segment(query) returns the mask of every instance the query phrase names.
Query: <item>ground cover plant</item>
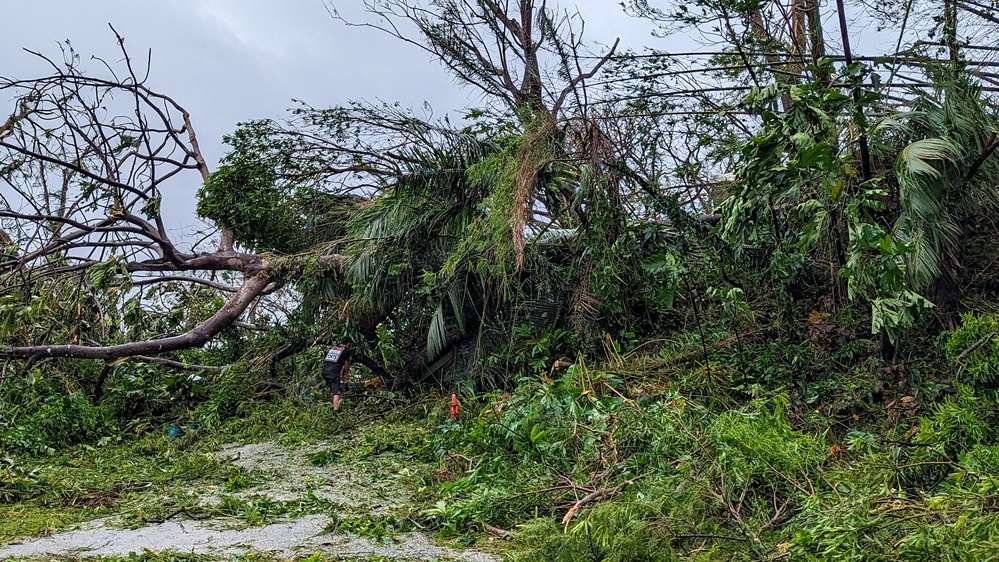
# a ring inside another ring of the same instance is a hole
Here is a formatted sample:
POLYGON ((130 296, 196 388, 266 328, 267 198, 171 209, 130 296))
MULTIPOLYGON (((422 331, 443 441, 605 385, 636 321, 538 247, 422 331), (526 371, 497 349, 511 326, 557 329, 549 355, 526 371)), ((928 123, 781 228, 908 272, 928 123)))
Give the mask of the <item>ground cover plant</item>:
MULTIPOLYGON (((167 517, 214 518, 239 526, 258 525, 311 513, 334 513, 329 529, 387 540, 404 530, 427 529, 449 544, 467 544, 492 537, 486 529, 512 532, 502 544, 513 560, 684 560, 780 558, 830 560, 986 559, 996 550, 994 425, 999 419, 995 391, 959 384, 934 406, 924 407, 888 395, 880 408, 888 417, 876 423, 854 404, 808 403, 792 390, 773 390, 751 398, 702 392, 703 367, 676 366, 675 360, 696 345, 686 342, 619 356, 596 366, 580 362, 526 379, 514 390, 464 400, 460 420, 447 417, 445 396, 367 413, 385 416, 351 429, 348 438, 329 443, 329 436, 363 418, 333 418, 325 401, 263 403, 217 429, 190 429, 184 437, 169 437, 164 428, 113 447, 75 446, 62 455, 6 461, 3 483, 5 519, 3 540, 48 532, 87 519, 118 513, 122 525, 144 525, 167 517), (392 484, 413 491, 412 499, 396 513, 372 515, 308 494, 289 500, 229 495, 267 480, 264 473, 227 464, 212 455, 227 441, 254 442, 262 439, 298 448, 319 445, 306 459, 315 467, 338 466, 347 461, 372 462, 372 476, 403 473, 392 484), (837 421, 831 411, 851 408, 853 422, 837 421), (222 499, 208 508, 198 501, 200 495, 217 495, 222 499)), ((725 372, 738 358, 715 353, 715 368, 725 372)))

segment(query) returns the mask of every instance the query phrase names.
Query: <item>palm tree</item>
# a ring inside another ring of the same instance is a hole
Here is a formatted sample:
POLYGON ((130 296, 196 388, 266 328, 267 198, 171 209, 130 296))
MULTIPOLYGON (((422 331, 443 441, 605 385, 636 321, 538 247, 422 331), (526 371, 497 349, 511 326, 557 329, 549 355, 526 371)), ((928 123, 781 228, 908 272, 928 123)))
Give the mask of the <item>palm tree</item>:
POLYGON ((999 145, 995 110, 981 95, 981 89, 964 74, 934 81, 939 85, 932 92, 919 94, 911 111, 887 119, 881 126, 888 134, 899 134, 909 143, 899 152, 895 165, 900 213, 894 228, 895 237, 910 247, 905 259, 908 278, 913 289, 918 290, 935 285, 939 300, 947 301, 956 296, 956 275, 960 266, 960 245, 969 219, 985 209, 999 207, 999 163, 990 157, 999 145))

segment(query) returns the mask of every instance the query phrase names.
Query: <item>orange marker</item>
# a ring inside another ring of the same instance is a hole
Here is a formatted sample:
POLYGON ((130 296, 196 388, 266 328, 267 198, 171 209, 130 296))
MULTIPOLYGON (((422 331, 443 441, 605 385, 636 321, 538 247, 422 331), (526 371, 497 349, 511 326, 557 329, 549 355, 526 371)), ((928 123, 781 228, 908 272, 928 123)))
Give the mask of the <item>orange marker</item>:
POLYGON ((451 400, 450 411, 450 418, 456 420, 458 419, 459 415, 459 406, 456 395, 452 394, 451 400))

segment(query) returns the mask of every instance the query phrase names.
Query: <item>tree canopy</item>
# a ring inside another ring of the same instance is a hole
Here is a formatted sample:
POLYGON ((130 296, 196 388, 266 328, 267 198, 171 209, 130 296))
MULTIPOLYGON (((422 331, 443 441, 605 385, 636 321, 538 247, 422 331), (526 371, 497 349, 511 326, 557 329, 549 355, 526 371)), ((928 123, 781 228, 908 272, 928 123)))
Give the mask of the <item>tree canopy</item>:
POLYGON ((568 356, 600 349, 607 336, 656 337, 719 298, 749 316, 863 305, 887 352, 935 306, 945 315, 959 310, 967 265, 961 241, 996 204, 995 119, 987 67, 973 42, 991 22, 990 13, 967 6, 903 3, 893 10, 887 4, 821 7, 816 3, 627 3, 626 10, 658 22, 665 37, 691 27, 713 38, 713 50, 691 53, 619 52, 617 39, 602 47, 583 36, 583 17, 541 2, 372 0, 365 3, 370 20, 346 21, 331 7, 334 19, 391 36, 432 54, 464 86, 480 90, 482 103, 459 120, 427 117, 397 105, 354 102, 323 109, 301 104, 285 120, 248 121, 225 139, 230 151, 212 171, 200 151, 192 117, 176 100, 147 86, 147 69, 129 57, 121 38, 123 62, 91 75, 71 49, 41 78, 0 81, 0 90, 17 101, 0 130, 0 174, 9 193, 3 219, 2 357, 27 367, 44 358, 179 361, 184 350, 213 348, 230 329, 241 343, 274 341, 248 351, 279 360, 338 333, 351 333, 371 357, 369 367, 399 386, 430 377, 443 384, 503 385, 518 341, 559 333, 558 353, 568 356), (172 184, 192 176, 201 183, 196 211, 211 227, 202 240, 175 239, 160 212, 172 184), (851 51, 847 15, 873 17, 898 33, 895 51, 860 57, 851 51), (758 289, 781 296, 776 311, 750 310, 758 289), (938 14, 930 27, 918 14, 938 14), (840 31, 823 27, 838 19, 840 31))

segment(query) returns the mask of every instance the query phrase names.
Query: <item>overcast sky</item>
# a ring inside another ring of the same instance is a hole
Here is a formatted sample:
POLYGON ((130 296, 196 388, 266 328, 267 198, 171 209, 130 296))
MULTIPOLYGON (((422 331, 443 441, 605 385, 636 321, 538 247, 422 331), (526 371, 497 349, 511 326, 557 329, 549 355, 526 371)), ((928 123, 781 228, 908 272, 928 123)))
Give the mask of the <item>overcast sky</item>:
MULTIPOLYGON (((5 26, 0 38, 0 76, 24 78, 45 73, 45 66, 21 49, 28 48, 59 58, 58 43, 68 39, 85 60, 94 55, 116 60, 117 46, 109 22, 123 35, 133 59, 142 57, 152 48, 152 71, 149 86, 171 96, 189 110, 206 156, 213 165, 224 151, 220 138, 244 120, 282 116, 295 97, 319 108, 358 99, 396 101, 416 107, 427 100, 438 115, 477 104, 476 92, 461 89, 427 53, 371 29, 348 27, 330 18, 321 0, 163 0, 155 2, 144 0, 0 0, 5 26)), ((578 0, 561 6, 578 10, 586 20, 586 37, 609 44, 619 36, 623 47, 638 49, 652 40, 650 22, 628 17, 614 0, 578 0)), ((182 192, 165 194, 165 205, 174 222, 193 224, 194 193, 198 187, 196 174, 191 174, 189 185, 177 188, 182 192)), ((350 20, 364 20, 360 0, 337 0, 337 9, 350 20)), ((0 108, 11 101, 0 99, 0 108)))
MULTIPOLYGON (((478 104, 476 91, 461 89, 440 65, 419 49, 371 29, 349 27, 331 18, 321 0, 71 0, 0 0, 5 26, 0 38, 0 76, 23 78, 45 74, 45 65, 21 49, 28 48, 59 58, 58 42, 69 40, 85 60, 93 54, 114 60, 119 52, 109 22, 126 38, 126 45, 135 59, 152 49, 152 71, 149 86, 171 96, 189 110, 207 159, 213 167, 224 150, 220 139, 244 120, 281 117, 296 98, 320 108, 359 99, 393 101, 416 107, 427 101, 438 115, 478 104)), ((622 49, 640 50, 646 45, 674 52, 696 49, 703 38, 679 37, 666 41, 651 36, 652 22, 626 16, 616 0, 566 0, 559 3, 562 9, 578 10, 586 22, 586 39, 608 45, 620 36, 622 49)), ((199 186, 197 174, 190 174, 189 183, 174 187, 177 192, 164 194, 164 209, 173 224, 194 225, 194 194, 199 186)), ((335 0, 336 8, 351 21, 365 21, 361 0, 335 0)), ((828 21, 827 36, 839 31, 836 21, 828 21)), ((858 53, 865 50, 864 37, 854 37, 858 53)), ((871 22, 856 22, 858 30, 867 29, 871 22)), ((0 109, 7 109, 10 99, 0 99, 0 109)), ((827 19, 833 20, 834 10, 826 10, 827 19)))

